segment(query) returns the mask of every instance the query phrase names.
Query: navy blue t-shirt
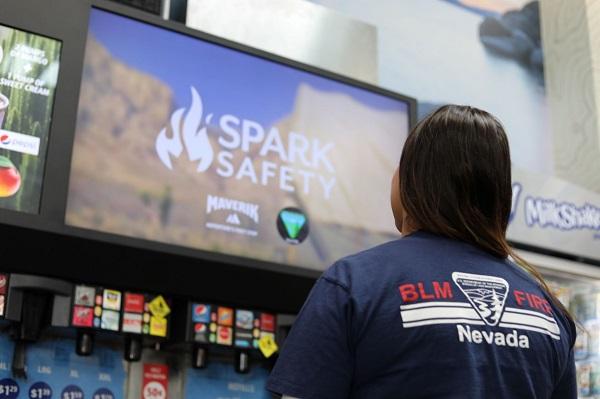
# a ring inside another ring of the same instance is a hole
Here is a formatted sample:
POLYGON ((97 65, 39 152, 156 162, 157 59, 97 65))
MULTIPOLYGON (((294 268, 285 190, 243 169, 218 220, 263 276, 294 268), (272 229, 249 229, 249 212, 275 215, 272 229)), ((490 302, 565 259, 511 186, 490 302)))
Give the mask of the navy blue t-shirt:
POLYGON ((291 330, 267 385, 269 391, 303 399, 366 398, 370 399, 401 398, 576 399, 576 378, 572 347, 575 339, 575 328, 531 277, 510 261, 499 259, 471 245, 423 232, 416 233, 341 260, 328 269, 317 282, 291 330))

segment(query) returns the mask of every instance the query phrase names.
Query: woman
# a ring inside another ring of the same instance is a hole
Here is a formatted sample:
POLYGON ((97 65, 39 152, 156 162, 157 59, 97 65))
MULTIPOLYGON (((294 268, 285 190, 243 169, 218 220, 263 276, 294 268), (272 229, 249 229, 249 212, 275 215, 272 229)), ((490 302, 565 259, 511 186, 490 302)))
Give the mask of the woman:
POLYGON ((504 398, 573 399, 577 398, 573 348, 576 332, 571 316, 551 293, 540 274, 511 251, 505 237, 511 210, 511 167, 508 141, 502 125, 488 113, 471 107, 450 105, 441 108, 420 122, 413 130, 405 143, 399 167, 393 178, 391 202, 396 225, 403 238, 338 261, 318 280, 292 328, 268 383, 268 389, 277 394, 301 399, 378 398, 504 398))

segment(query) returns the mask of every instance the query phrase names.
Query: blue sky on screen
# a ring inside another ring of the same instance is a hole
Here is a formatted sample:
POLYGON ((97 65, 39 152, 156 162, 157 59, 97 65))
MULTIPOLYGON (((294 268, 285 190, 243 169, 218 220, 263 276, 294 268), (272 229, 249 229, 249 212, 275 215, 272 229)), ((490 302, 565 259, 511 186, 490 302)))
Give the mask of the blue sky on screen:
POLYGON ((201 95, 207 111, 220 115, 226 113, 253 120, 267 126, 291 113, 299 84, 303 83, 322 91, 344 93, 370 107, 382 110, 406 111, 406 105, 399 101, 364 90, 227 48, 111 13, 94 9, 90 21, 90 32, 113 56, 129 66, 153 76, 168 85, 173 90, 177 107, 187 107, 191 101, 190 86, 196 87, 201 95))

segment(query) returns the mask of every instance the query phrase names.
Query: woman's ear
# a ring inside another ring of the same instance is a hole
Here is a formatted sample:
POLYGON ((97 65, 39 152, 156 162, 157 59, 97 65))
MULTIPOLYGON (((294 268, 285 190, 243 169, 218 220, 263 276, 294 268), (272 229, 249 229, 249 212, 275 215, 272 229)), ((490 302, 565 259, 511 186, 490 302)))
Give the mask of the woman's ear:
POLYGON ((403 227, 404 222, 406 218, 405 213, 402 206, 400 196, 400 190, 399 169, 397 168, 392 178, 391 186, 391 190, 390 201, 394 219, 396 227, 400 233, 402 233, 403 227))

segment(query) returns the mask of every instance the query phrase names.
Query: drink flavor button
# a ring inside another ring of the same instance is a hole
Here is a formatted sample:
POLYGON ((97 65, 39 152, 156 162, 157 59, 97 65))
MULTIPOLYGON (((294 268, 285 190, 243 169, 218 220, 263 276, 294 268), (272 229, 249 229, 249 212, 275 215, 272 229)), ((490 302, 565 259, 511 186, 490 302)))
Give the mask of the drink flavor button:
POLYGON ((202 304, 193 304, 192 309, 192 319, 194 322, 207 323, 210 321, 210 305, 202 304))
POLYGON ((0 274, 0 294, 5 294, 7 289, 7 276, 3 274, 0 274))
POLYGON ((116 310, 116 311, 120 310, 121 304, 121 292, 114 290, 105 289, 103 295, 103 306, 105 309, 116 310))
POLYGON ((150 330, 149 334, 153 336, 164 337, 168 336, 167 335, 167 331, 168 325, 166 318, 152 316, 150 322, 150 330))
POLYGON ((278 347, 276 343, 272 334, 263 334, 259 341, 259 349, 265 358, 269 358, 278 351, 278 347))
POLYGON ((95 302, 96 288, 92 287, 80 285, 81 286, 76 286, 75 291, 75 300, 74 298, 75 305, 77 305, 89 307, 93 307, 95 302))
POLYGON ((143 313, 145 300, 144 295, 141 294, 125 293, 124 300, 124 311, 134 313, 143 313))
POLYGON ((152 315, 159 318, 163 318, 170 314, 171 310, 163 296, 159 295, 152 300, 148 305, 149 310, 152 315))

